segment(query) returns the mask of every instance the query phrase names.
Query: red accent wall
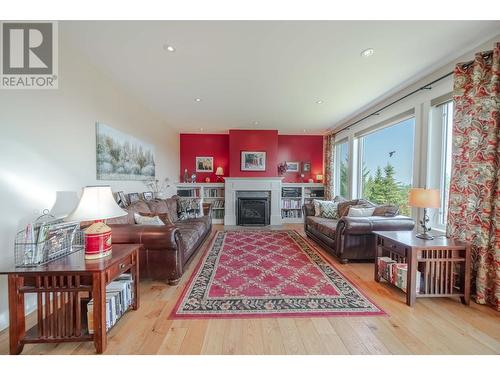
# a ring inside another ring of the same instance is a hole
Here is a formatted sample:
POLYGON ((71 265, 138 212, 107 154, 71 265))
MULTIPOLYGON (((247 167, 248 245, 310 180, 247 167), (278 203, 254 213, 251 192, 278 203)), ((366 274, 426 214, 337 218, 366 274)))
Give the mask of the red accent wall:
POLYGON ((226 177, 274 177, 278 175, 277 168, 279 163, 288 161, 311 162, 311 172, 304 174, 304 178, 299 177, 301 173, 285 173, 284 182, 306 182, 310 178, 315 179, 317 174, 323 174, 323 137, 308 135, 278 135, 277 130, 230 130, 228 134, 180 134, 180 181, 183 181, 184 169, 188 169, 189 175, 195 171, 195 156, 214 156, 214 169, 213 173, 205 172, 197 172, 197 182, 205 182, 205 177, 210 177, 211 183, 216 181, 215 171, 218 166, 223 167, 226 177), (240 171, 240 151, 266 151, 266 172, 248 172, 240 171))
POLYGON ((214 157, 214 172, 196 172, 197 176, 197 182, 205 182, 205 177, 210 177, 210 182, 216 182, 215 170, 220 166, 224 169, 224 175, 229 176, 229 134, 180 134, 180 181, 183 181, 184 175, 184 170, 187 169, 190 176, 196 169, 195 161, 197 156, 210 156, 214 157))
POLYGON ((311 162, 311 171, 308 173, 304 173, 304 178, 301 178, 301 172, 297 173, 285 173, 283 182, 307 182, 309 178, 313 178, 316 183, 316 174, 323 174, 323 137, 316 135, 278 135, 278 157, 277 164, 288 161, 296 161, 301 163, 301 169, 303 162, 311 162))
POLYGON ((229 130, 229 159, 231 160, 230 167, 230 172, 229 176, 234 177, 274 177, 278 176, 277 168, 278 142, 278 130, 229 130), (266 151, 266 171, 256 172, 241 171, 241 151, 266 151))

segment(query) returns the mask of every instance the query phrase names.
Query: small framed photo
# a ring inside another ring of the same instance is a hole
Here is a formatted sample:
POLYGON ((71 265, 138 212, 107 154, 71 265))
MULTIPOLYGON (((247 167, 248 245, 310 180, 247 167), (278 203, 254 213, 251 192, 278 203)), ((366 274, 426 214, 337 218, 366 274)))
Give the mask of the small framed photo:
POLYGON ((128 206, 128 201, 126 196, 124 192, 123 191, 119 191, 114 194, 115 195, 115 199, 117 203, 120 207, 124 208, 128 206))
POLYGON ((132 204, 137 202, 140 201, 140 197, 139 193, 129 193, 128 196, 129 203, 132 204))
POLYGON ((213 157, 208 157, 203 156, 199 157, 196 157, 196 172, 213 172, 213 157))
POLYGON ((152 201, 154 199, 154 195, 152 191, 146 191, 148 192, 143 192, 142 195, 143 195, 143 199, 146 201, 152 201))
POLYGON ((302 172, 306 173, 311 171, 311 163, 309 162, 303 162, 302 168, 302 172))
POLYGON ((286 172, 291 173, 295 173, 299 172, 300 168, 300 163, 298 162, 286 162, 286 172))
POLYGON ((241 171, 266 171, 266 152, 260 151, 241 151, 241 171))

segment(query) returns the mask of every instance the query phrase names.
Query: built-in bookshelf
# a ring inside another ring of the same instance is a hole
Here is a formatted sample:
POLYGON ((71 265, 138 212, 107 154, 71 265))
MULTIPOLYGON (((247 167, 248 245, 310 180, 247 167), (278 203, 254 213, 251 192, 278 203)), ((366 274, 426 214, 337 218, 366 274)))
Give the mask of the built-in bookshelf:
POLYGON ((182 198, 195 198, 200 199, 200 208, 202 203, 212 203, 212 222, 215 224, 223 224, 224 218, 224 206, 225 202, 224 197, 224 183, 180 183, 176 185, 177 187, 177 195, 182 198))
POLYGON ((284 223, 303 223, 302 205, 306 203, 310 203, 314 199, 324 199, 324 188, 323 184, 317 183, 282 183, 281 202, 281 215, 284 223))

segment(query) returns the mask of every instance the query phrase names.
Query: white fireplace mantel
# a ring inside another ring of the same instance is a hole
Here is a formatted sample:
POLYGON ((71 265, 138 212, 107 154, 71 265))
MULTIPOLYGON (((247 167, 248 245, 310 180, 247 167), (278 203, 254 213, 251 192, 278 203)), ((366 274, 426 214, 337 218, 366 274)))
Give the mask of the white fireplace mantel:
POLYGON ((282 225, 281 210, 281 190, 283 177, 225 177, 225 212, 224 225, 236 225, 236 192, 241 191, 269 191, 271 195, 270 225, 282 225))

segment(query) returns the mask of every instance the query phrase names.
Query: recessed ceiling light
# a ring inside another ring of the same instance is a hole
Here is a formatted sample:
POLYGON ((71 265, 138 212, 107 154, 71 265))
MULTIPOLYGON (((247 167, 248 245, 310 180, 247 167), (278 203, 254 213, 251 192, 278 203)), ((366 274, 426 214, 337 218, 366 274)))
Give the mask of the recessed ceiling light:
POLYGON ((324 102, 322 100, 318 100, 317 99, 316 104, 321 104, 324 102))
POLYGON ((195 102, 201 102, 201 98, 195 98, 195 102))
POLYGON ((369 57, 373 55, 374 54, 374 50, 373 48, 369 48, 364 50, 363 50, 360 55, 363 57, 369 57))
POLYGON ((175 47, 172 46, 167 44, 164 44, 163 46, 164 50, 168 51, 169 52, 175 52, 175 47))

